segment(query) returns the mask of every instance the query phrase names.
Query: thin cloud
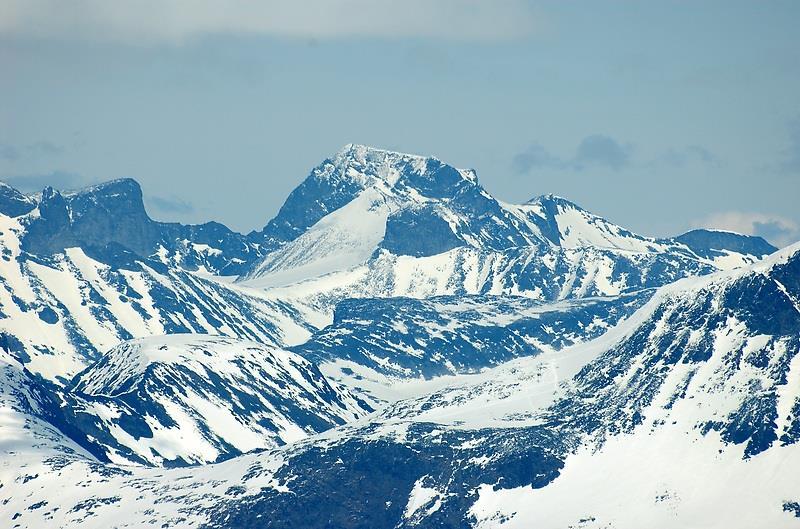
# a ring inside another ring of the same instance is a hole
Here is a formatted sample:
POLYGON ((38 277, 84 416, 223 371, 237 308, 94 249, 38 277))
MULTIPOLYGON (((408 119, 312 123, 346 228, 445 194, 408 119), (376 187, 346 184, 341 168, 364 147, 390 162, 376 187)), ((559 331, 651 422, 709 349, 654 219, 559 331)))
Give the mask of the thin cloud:
POLYGON ((54 172, 43 174, 23 175, 7 176, 0 179, 18 190, 25 192, 34 192, 39 191, 48 186, 52 187, 59 190, 72 189, 90 184, 85 178, 78 174, 65 171, 52 171, 54 172))
POLYGON ((731 231, 747 235, 759 236, 776 246, 783 247, 800 240, 800 225, 795 221, 781 216, 750 212, 730 211, 714 213, 705 218, 697 220, 692 223, 693 228, 707 228, 731 231))
POLYGON ((293 0, 142 0, 135 2, 110 2, 106 0, 81 0, 70 2, 68 9, 58 0, 6 0, 0 4, 0 34, 40 38, 91 39, 121 41, 136 44, 176 42, 212 34, 237 34, 319 39, 357 37, 393 38, 402 37, 420 37, 463 40, 504 40, 528 36, 540 26, 541 17, 526 0, 407 0, 403 2, 388 0, 308 0, 301 2, 293 0))
POLYGON ((681 148, 672 148, 652 159, 644 161, 634 159, 635 149, 633 143, 620 141, 607 135, 593 134, 583 138, 575 148, 575 154, 569 157, 561 157, 551 152, 539 143, 534 143, 512 158, 512 167, 518 174, 525 174, 537 169, 544 169, 574 171, 581 171, 593 168, 604 168, 616 171, 621 171, 629 167, 658 167, 662 166, 681 167, 691 164, 720 164, 719 158, 706 148, 696 145, 692 145, 681 148))
POLYGON ((631 144, 622 144, 616 140, 608 136, 598 134, 585 137, 578 146, 573 163, 576 168, 582 169, 588 166, 604 166, 616 170, 620 170, 629 164, 631 155, 633 148, 631 144))
POLYGON ((515 155, 512 161, 512 165, 515 171, 521 174, 528 173, 537 168, 563 169, 568 165, 564 160, 553 154, 540 144, 534 143, 527 148, 526 150, 515 155))
POLYGON ((57 155, 62 153, 63 149, 59 146, 47 140, 41 140, 30 144, 21 146, 4 143, 0 143, 0 159, 13 162, 23 159, 37 159, 43 157, 57 155))
POLYGON ((787 173, 800 173, 800 116, 788 122, 788 145, 782 152, 783 158, 779 164, 779 171, 787 173))
POLYGON ((13 145, 0 143, 0 159, 8 161, 17 161, 20 157, 20 153, 18 149, 13 145))
POLYGON ((669 149, 651 163, 651 165, 656 166, 684 167, 693 163, 700 163, 716 165, 720 164, 719 158, 713 153, 704 147, 696 145, 691 145, 681 149, 673 148, 669 149))
POLYGON ((629 165, 633 149, 632 144, 620 142, 609 136, 597 134, 584 137, 577 146, 573 156, 566 158, 560 157, 550 152, 540 144, 534 143, 524 151, 516 155, 512 160, 512 165, 516 172, 523 174, 539 168, 550 169, 580 171, 592 167, 603 167, 618 171, 629 165))
POLYGON ((195 208, 192 204, 182 199, 175 197, 148 196, 148 202, 157 210, 163 213, 169 213, 186 214, 194 212, 195 208))

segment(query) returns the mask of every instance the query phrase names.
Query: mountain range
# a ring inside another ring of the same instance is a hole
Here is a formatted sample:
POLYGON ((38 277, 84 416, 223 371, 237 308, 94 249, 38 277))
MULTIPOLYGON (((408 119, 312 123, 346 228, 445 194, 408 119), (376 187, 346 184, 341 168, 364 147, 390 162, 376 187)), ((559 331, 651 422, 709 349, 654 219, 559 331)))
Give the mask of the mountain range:
POLYGON ((759 237, 702 229, 662 240, 638 235, 553 194, 518 204, 501 203, 482 188, 474 171, 458 169, 435 159, 350 144, 312 170, 262 230, 240 235, 220 224, 185 225, 153 221, 145 210, 140 186, 133 180, 118 180, 76 191, 47 189, 30 196, 0 185, 0 454, 0 518, 10 527, 394 527, 792 527, 800 523, 800 487, 793 476, 800 467, 800 245, 779 250, 759 237))

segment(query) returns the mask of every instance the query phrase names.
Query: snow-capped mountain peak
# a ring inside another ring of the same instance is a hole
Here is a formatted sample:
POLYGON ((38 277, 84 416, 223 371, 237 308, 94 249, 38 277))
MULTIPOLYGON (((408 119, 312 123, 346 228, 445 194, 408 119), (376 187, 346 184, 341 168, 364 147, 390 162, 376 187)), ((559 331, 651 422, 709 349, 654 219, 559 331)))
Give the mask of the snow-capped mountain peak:
MULTIPOLYGON (((433 178, 440 176, 435 169, 445 166, 453 168, 435 156, 431 156, 394 151, 360 144, 347 144, 333 157, 332 162, 337 166, 344 166, 358 170, 362 170, 367 173, 392 183, 391 175, 384 171, 393 169, 397 171, 407 170, 410 165, 412 170, 422 176, 433 178)), ((473 169, 456 169, 466 179, 477 184, 477 175, 473 169)))
POLYGON ((200 269, 219 275, 237 275, 248 265, 263 255, 260 241, 232 231, 219 223, 211 222, 199 225, 184 225, 153 220, 146 211, 141 187, 134 179, 123 178, 72 191, 60 191, 48 186, 40 193, 27 196, 4 184, 0 189, 0 213, 19 218, 25 229, 22 235, 22 248, 26 253, 48 258, 71 248, 80 248, 97 259, 113 266, 118 266, 120 259, 127 261, 138 258, 167 261, 190 270, 200 269))
POLYGON ((552 193, 548 193, 535 196, 528 200, 525 204, 534 205, 542 205, 549 204, 560 205, 566 208, 569 208, 583 210, 580 206, 566 198, 552 193))
POLYGON ((686 243, 672 239, 656 239, 639 235, 555 195, 542 195, 522 204, 501 203, 482 188, 474 171, 455 168, 432 157, 405 154, 359 145, 349 145, 317 167, 291 194, 278 214, 262 232, 268 242, 267 254, 240 279, 258 288, 288 287, 300 280, 307 283, 307 289, 296 290, 328 295, 334 290, 333 298, 360 296, 406 295, 413 296, 509 292, 547 299, 592 295, 613 295, 639 288, 657 286, 691 273, 702 273, 749 264, 761 256, 748 253, 756 246, 742 244, 739 250, 695 253, 686 243), (333 263, 330 255, 348 256, 333 263), (402 286, 410 281, 423 288, 402 286))
MULTIPOLYGON (((274 273, 284 276, 289 260, 292 268, 299 266, 307 267, 331 253, 331 249, 321 245, 321 240, 339 241, 341 236, 330 236, 331 231, 347 235, 359 219, 372 219, 377 213, 380 218, 368 238, 372 246, 360 253, 360 261, 347 260, 349 266, 359 265, 380 248, 402 255, 431 255, 463 245, 479 245, 492 239, 506 245, 515 240, 517 244, 530 243, 531 237, 521 237, 500 205, 479 185, 475 171, 458 169, 435 158, 400 153, 358 145, 348 145, 332 158, 324 161, 291 193, 276 217, 272 219, 262 232, 272 252, 249 272, 247 277, 251 279, 274 273), (410 225, 414 228, 414 237, 409 238, 407 231, 410 225)), ((326 273, 336 270, 325 268, 326 273)))
POLYGON ((450 197, 464 187, 478 186, 474 171, 460 170, 446 164, 435 158, 401 153, 354 144, 350 144, 312 170, 308 177, 291 193, 277 215, 265 227, 261 233, 270 247, 274 249, 294 240, 325 216, 337 210, 354 199, 367 188, 375 188, 386 194, 402 196, 410 200, 423 201, 427 198, 439 199, 450 197))

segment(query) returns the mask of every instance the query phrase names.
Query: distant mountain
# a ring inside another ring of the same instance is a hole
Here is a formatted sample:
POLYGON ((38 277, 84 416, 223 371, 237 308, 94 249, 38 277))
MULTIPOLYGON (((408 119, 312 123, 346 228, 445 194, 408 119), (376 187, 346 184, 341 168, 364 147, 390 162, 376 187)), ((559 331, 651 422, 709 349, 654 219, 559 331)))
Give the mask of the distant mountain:
POLYGON ((712 259, 724 259, 730 256, 745 255, 761 257, 771 254, 778 250, 761 237, 744 235, 727 231, 700 229, 696 229, 674 238, 678 241, 686 245, 699 256, 712 259))
POLYGON ((60 192, 49 187, 35 197, 25 196, 4 183, 0 188, 0 211, 11 217, 17 217, 26 228, 21 248, 30 254, 42 257, 59 253, 68 248, 78 248, 114 266, 114 254, 124 249, 142 258, 154 258, 190 269, 200 269, 218 275, 238 275, 244 267, 261 255, 260 245, 254 240, 230 230, 221 224, 213 222, 200 225, 186 225, 153 221, 146 213, 139 184, 131 179, 120 179, 73 192, 60 192))
POLYGON ((393 256, 428 257, 459 249, 498 253, 528 250, 528 255, 543 255, 555 247, 566 250, 589 248, 640 253, 666 253, 708 261, 727 253, 761 258, 775 249, 760 238, 699 229, 674 239, 657 240, 640 236, 592 214, 563 198, 545 194, 521 205, 505 204, 494 199, 479 185, 475 171, 457 169, 434 158, 392 152, 359 145, 348 145, 332 158, 324 161, 290 194, 280 211, 262 230, 243 236, 214 221, 196 226, 153 221, 145 211, 140 185, 131 179, 123 179, 64 193, 47 187, 41 194, 27 196, 0 182, 0 213, 17 219, 26 227, 21 249, 42 258, 77 247, 109 265, 116 266, 119 253, 130 252, 141 258, 154 258, 168 264, 218 275, 245 275, 249 278, 272 276, 267 284, 291 282, 363 264, 379 249, 393 256))
POLYGON ((134 463, 161 466, 178 466, 219 461, 250 451, 287 444, 363 416, 373 410, 340 387, 327 381, 315 366, 296 354, 244 340, 203 335, 175 334, 123 342, 77 376, 64 393, 56 414, 83 446, 103 460, 124 464, 134 463))
POLYGON ((313 170, 309 177, 293 192, 277 216, 265 228, 271 249, 240 281, 249 287, 274 289, 283 296, 311 299, 324 305, 349 297, 426 296, 461 294, 513 294, 548 300, 623 293, 662 285, 688 275, 698 275, 753 262, 772 248, 744 235, 735 246, 726 239, 706 239, 703 244, 689 237, 700 253, 679 239, 658 240, 637 235, 593 214, 560 197, 545 195, 520 205, 505 204, 494 199, 479 185, 475 171, 456 169, 434 158, 392 152, 351 144, 313 170))

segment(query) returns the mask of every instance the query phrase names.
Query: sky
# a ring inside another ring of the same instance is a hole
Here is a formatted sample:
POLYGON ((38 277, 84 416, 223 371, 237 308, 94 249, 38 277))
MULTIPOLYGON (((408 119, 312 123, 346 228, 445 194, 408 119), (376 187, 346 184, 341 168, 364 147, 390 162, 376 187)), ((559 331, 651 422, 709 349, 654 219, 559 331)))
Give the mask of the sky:
POLYGON ((123 3, 100 0, 4 0, 0 5, 0 179, 28 192, 51 185, 62 190, 128 176, 141 183, 150 215, 159 220, 199 223, 214 219, 242 232, 262 228, 311 169, 350 142, 433 156, 458 167, 475 168, 484 187, 502 201, 519 203, 546 192, 564 196, 593 212, 646 236, 670 236, 700 226, 760 235, 780 247, 800 239, 800 1, 533 2, 522 0, 290 0, 144 0, 123 3))

